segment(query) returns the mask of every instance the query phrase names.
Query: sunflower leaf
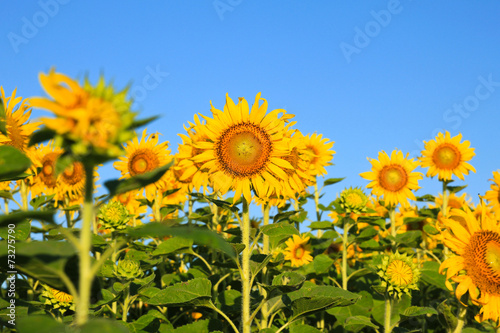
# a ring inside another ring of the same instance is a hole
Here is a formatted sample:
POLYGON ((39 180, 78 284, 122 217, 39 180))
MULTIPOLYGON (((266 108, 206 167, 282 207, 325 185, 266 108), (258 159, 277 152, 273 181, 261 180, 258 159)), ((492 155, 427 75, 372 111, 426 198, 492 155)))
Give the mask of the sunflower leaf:
POLYGON ((457 193, 466 188, 468 186, 466 185, 462 186, 447 186, 448 191, 451 193, 457 193))
POLYGON ((210 280, 203 278, 196 278, 185 282, 181 282, 165 288, 149 299, 146 303, 153 305, 175 306, 198 305, 204 305, 209 303, 212 296, 211 292, 212 286, 210 280))
POLYGON ((31 162, 29 158, 19 150, 9 145, 5 145, 0 147, 0 181, 7 181, 12 180, 21 174, 25 171, 31 166, 31 162))
POLYGON ((273 221, 275 223, 276 223, 285 219, 297 213, 299 213, 299 211, 289 211, 287 212, 279 213, 274 216, 273 221))
POLYGON ((57 133, 53 130, 45 127, 35 132, 31 135, 30 140, 28 144, 28 146, 32 146, 52 139, 56 136, 57 133))
POLYGON ((14 212, 7 215, 0 216, 0 227, 10 224, 20 223, 26 219, 30 219, 42 221, 47 222, 51 224, 55 224, 54 217, 54 211, 17 211, 19 212, 14 212))
POLYGON ((266 235, 271 237, 280 236, 284 236, 299 235, 299 231, 291 224, 287 222, 280 222, 264 226, 260 229, 262 233, 266 235))
POLYGON ((6 122, 6 114, 4 106, 3 100, 4 99, 0 98, 0 133, 6 135, 7 135, 6 122))
POLYGON ((335 184, 345 179, 345 177, 341 178, 331 178, 327 179, 323 182, 323 186, 327 186, 335 184))
POLYGON ((159 180, 170 168, 173 164, 173 160, 171 162, 163 166, 149 172, 132 177, 127 179, 119 180, 118 179, 106 181, 104 184, 108 190, 111 197, 120 194, 128 192, 134 190, 140 189, 159 180))
POLYGON ((129 130, 144 126, 153 121, 157 120, 160 117, 158 116, 153 116, 148 118, 136 120, 129 126, 129 130))

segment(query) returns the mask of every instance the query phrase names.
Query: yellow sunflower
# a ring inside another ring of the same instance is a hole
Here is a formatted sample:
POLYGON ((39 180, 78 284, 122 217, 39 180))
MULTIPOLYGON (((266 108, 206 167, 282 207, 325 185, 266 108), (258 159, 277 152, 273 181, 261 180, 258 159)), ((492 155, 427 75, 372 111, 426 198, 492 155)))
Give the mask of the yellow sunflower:
MULTIPOLYGON (((126 157, 119 157, 119 161, 113 162, 113 167, 121 172, 121 179, 128 178, 154 170, 167 164, 171 161, 170 150, 168 150, 168 142, 158 143, 159 139, 159 134, 157 133, 147 135, 146 128, 143 132, 140 140, 136 137, 125 145, 126 157)), ((145 187, 146 197, 151 201, 156 195, 156 191, 165 185, 165 175, 162 178, 154 183, 150 184, 145 187)))
POLYGON ((418 189, 418 180, 423 178, 422 174, 417 172, 412 172, 419 164, 412 159, 405 158, 402 152, 396 150, 391 153, 391 158, 383 151, 379 152, 378 160, 373 159, 369 159, 372 165, 372 171, 361 173, 360 176, 371 181, 366 188, 372 188, 372 193, 378 197, 383 196, 386 205, 396 205, 400 203, 404 206, 409 204, 408 199, 415 200, 415 196, 412 191, 418 189))
POLYGON ((86 153, 89 148, 93 148, 99 153, 114 156, 118 156, 121 152, 121 143, 132 138, 133 132, 129 129, 136 114, 129 111, 131 103, 126 97, 127 89, 115 93, 113 86, 106 85, 102 76, 97 85, 92 86, 87 80, 83 86, 76 81, 61 73, 56 73, 53 69, 47 74, 40 73, 39 78, 42 86, 50 98, 36 97, 30 99, 31 106, 39 108, 49 110, 55 114, 56 118, 42 118, 43 123, 55 132, 76 142, 73 149, 80 153, 86 153))
POLYGON ((446 269, 447 287, 452 290, 450 279, 458 284, 455 291, 456 296, 459 301, 465 293, 469 292, 469 296, 473 303, 482 307, 476 317, 479 322, 490 319, 498 324, 500 319, 500 225, 496 219, 491 219, 484 215, 479 221, 467 206, 465 210, 457 209, 451 209, 450 218, 444 219, 447 229, 443 232, 444 244, 457 255, 444 261, 440 267, 440 274, 446 269), (465 221, 465 226, 456 220, 459 219, 465 221))
MULTIPOLYGON (((286 121, 293 116, 286 115, 284 110, 278 109, 272 111, 266 115, 268 105, 266 100, 260 98, 259 92, 250 111, 247 101, 242 97, 236 105, 226 94, 226 104, 223 111, 216 109, 212 106, 211 110, 214 118, 204 117, 208 124, 199 127, 200 133, 209 139, 205 141, 198 141, 194 146, 204 151, 193 158, 193 161, 199 163, 203 162, 201 169, 207 169, 212 181, 214 189, 222 195, 233 189, 235 193, 235 202, 243 195, 248 202, 252 201, 251 189, 254 189, 258 197, 266 197, 273 193, 279 193, 283 190, 279 179, 289 179, 284 169, 293 169, 292 165, 281 157, 289 155, 288 139, 285 134, 287 130, 286 121), (259 105, 260 100, 264 102, 259 105)), ((295 193, 287 193, 291 198, 295 193)))
POLYGON ((28 149, 29 136, 38 129, 40 122, 34 122, 30 123, 31 107, 26 99, 24 101, 21 96, 16 98, 16 89, 13 91, 11 96, 6 97, 3 87, 0 86, 1 99, 4 101, 7 135, 0 133, 0 144, 5 145, 10 145, 26 153, 28 149))
POLYGON ((147 206, 142 204, 139 200, 143 198, 139 191, 129 191, 124 193, 123 193, 113 197, 112 201, 117 201, 123 204, 129 212, 132 217, 129 224, 135 226, 135 224, 140 223, 141 216, 147 212, 147 206))
MULTIPOLYGON (((472 199, 473 198, 467 197, 467 193, 464 193, 460 196, 454 193, 449 193, 448 198, 448 202, 447 207, 451 209, 455 208, 459 209, 470 204, 470 203, 472 199)), ((435 199, 435 203, 428 206, 431 208, 441 208, 443 205, 443 195, 444 194, 440 193, 439 194, 435 199)))
POLYGON ((307 264, 313 260, 311 253, 311 247, 308 243, 310 237, 303 236, 293 235, 294 236, 286 241, 286 247, 284 251, 285 260, 291 260, 291 267, 298 267, 307 264))
POLYGON ((459 179, 464 180, 464 175, 466 175, 471 171, 475 172, 474 167, 467 162, 475 155, 474 148, 469 148, 470 144, 467 140, 461 143, 462 135, 459 134, 451 139, 450 134, 447 130, 445 134, 439 133, 435 140, 431 140, 425 143, 425 148, 422 152, 422 156, 420 159, 422 168, 428 167, 427 176, 433 177, 437 175, 440 180, 449 181, 452 179, 452 174, 455 174, 459 179))
POLYGON ((483 197, 483 199, 487 200, 488 201, 488 205, 492 207, 496 214, 500 217, 500 172, 498 171, 494 171, 493 174, 494 179, 489 180, 494 182, 490 186, 491 190, 487 191, 483 197))
POLYGON ((332 149, 334 143, 332 140, 330 143, 328 138, 322 138, 322 134, 313 133, 306 136, 304 136, 304 143, 306 147, 309 152, 309 172, 314 176, 327 174, 325 167, 333 164, 331 162, 335 153, 332 149))
POLYGON ((50 195, 55 194, 57 190, 57 181, 55 165, 58 158, 63 152, 62 148, 55 147, 53 142, 49 141, 48 145, 39 144, 36 148, 33 157, 33 161, 38 161, 36 162, 42 166, 36 174, 29 182, 29 190, 33 199, 41 194, 50 195))

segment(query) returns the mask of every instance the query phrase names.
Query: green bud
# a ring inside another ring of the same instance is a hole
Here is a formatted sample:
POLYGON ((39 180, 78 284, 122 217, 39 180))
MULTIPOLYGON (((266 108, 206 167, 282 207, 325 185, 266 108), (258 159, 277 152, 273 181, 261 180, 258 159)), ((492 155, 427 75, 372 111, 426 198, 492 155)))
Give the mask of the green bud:
POLYGON ((114 271, 115 276, 122 279, 131 280, 136 278, 140 278, 145 274, 140 267, 140 262, 135 260, 123 259, 125 260, 119 260, 117 267, 116 265, 114 271))
POLYGON ((112 231, 125 229, 127 224, 130 219, 130 215, 126 207, 121 203, 117 201, 113 201, 106 204, 101 207, 97 216, 101 225, 102 229, 107 229, 112 231))

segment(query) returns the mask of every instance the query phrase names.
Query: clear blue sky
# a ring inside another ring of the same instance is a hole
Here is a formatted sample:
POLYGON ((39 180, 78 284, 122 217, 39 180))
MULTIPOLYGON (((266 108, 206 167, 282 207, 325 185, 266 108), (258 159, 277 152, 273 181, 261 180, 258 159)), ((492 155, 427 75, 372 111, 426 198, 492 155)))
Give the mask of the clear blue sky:
MULTIPOLYGON (((44 95, 38 81, 38 73, 47 71, 52 67, 72 77, 82 78, 87 74, 93 82, 102 73, 119 88, 131 83, 142 117, 161 115, 148 129, 162 133, 175 152, 184 125, 196 112, 209 115, 210 99, 218 108, 223 108, 226 92, 233 98, 244 97, 251 102, 260 90, 271 108, 283 108, 296 115, 297 127, 305 134, 315 131, 334 141, 335 165, 328 168, 329 177, 347 177, 346 181, 329 188, 323 202, 328 203, 346 186, 363 186, 369 183, 358 175, 372 167, 365 157, 376 158, 380 149, 390 153, 395 147, 416 158, 422 148, 422 141, 433 139, 438 130, 449 130, 453 136, 460 132, 475 147, 476 155, 471 162, 478 172, 466 177, 467 191, 477 203, 477 194, 487 191, 492 172, 500 168, 500 134, 500 2, 494 1, 278 1, 225 0, 207 1, 120 1, 42 0, 38 1, 2 1, 0 31, 0 82, 8 94, 17 86, 19 95, 26 97, 44 95)), ((437 179, 425 179, 416 195, 437 194, 440 189, 437 179)), ((119 173, 100 174, 102 179, 117 178, 119 173)), ((35 117, 47 114, 39 110, 32 112, 35 117)))

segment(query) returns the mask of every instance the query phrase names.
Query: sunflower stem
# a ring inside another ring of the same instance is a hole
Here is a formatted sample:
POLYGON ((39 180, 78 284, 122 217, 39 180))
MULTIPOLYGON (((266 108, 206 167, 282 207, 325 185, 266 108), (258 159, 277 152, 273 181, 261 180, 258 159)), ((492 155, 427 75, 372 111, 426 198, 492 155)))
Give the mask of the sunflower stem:
POLYGON ((385 297, 385 303, 384 322, 384 333, 388 333, 392 332, 391 322, 392 300, 392 299, 386 292, 385 297))
MULTIPOLYGON (((319 200, 320 192, 318 189, 317 180, 317 176, 315 176, 314 191, 315 204, 316 216, 316 220, 319 221, 321 220, 321 215, 319 207, 319 200)), ((317 233, 317 238, 321 238, 322 234, 322 230, 318 228, 317 233)))
POLYGON ((467 309, 465 306, 461 305, 459 305, 459 312, 457 318, 457 325, 454 330, 453 333, 461 333, 463 328, 465 324, 465 319, 467 311, 467 309))
POLYGON ((347 284, 348 280, 347 273, 347 257, 348 237, 348 233, 351 226, 350 219, 349 217, 344 217, 343 220, 343 233, 342 242, 343 246, 342 251, 342 288, 347 291, 347 284))
POLYGON ((93 172, 94 166, 92 162, 84 162, 85 176, 85 195, 82 214, 82 226, 80 234, 79 265, 79 290, 76 307, 76 316, 75 321, 78 326, 82 326, 87 322, 88 318, 92 280, 91 275, 91 259, 90 257, 92 232, 91 227, 94 216, 93 193, 94 187, 93 172))
MULTIPOLYGON (((442 205, 441 214, 444 219, 447 215, 447 210, 449 198, 449 192, 447 186, 449 182, 445 180, 442 180, 443 201, 442 205)), ((447 246, 445 246, 444 249, 443 253, 445 261, 451 255, 447 246)))
POLYGON ((251 254, 250 241, 250 223, 249 206, 247 200, 243 197, 243 202, 242 223, 241 227, 242 235, 242 242, 245 246, 245 247, 242 253, 242 272, 241 276, 242 282, 242 317, 241 324, 243 333, 251 333, 250 302, 251 282, 250 259, 251 254))
MULTIPOLYGON (((267 301, 262 305, 261 312, 261 329, 267 328, 268 319, 269 313, 269 307, 267 301)), ((265 226, 269 224, 269 218, 270 206, 269 204, 265 204, 262 209, 263 209, 263 225, 265 226)), ((270 245, 269 236, 264 234, 263 237, 263 254, 268 255, 270 252, 270 245)), ((265 285, 269 285, 269 276, 268 272, 267 267, 264 267, 262 271, 263 277, 263 282, 265 285)), ((267 292, 266 295, 267 297, 267 292)))

